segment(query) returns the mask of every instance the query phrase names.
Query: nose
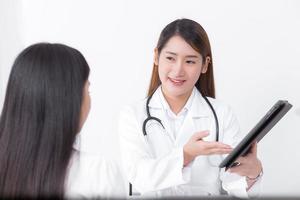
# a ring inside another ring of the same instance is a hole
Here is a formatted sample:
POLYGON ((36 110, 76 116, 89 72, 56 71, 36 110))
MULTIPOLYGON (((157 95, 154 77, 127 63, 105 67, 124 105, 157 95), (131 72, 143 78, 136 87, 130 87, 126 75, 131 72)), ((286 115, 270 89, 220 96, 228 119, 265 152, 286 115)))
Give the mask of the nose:
POLYGON ((173 72, 176 77, 180 77, 184 76, 184 65, 183 61, 179 60, 175 63, 174 62, 173 71, 173 72))

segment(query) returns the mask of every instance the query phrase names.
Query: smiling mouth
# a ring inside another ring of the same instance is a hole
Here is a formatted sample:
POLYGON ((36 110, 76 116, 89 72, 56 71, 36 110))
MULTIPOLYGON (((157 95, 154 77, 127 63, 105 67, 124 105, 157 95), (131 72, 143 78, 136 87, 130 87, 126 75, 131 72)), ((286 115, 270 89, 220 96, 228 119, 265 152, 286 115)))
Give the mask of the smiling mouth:
POLYGON ((173 79, 169 77, 168 79, 175 85, 182 85, 186 80, 173 79))

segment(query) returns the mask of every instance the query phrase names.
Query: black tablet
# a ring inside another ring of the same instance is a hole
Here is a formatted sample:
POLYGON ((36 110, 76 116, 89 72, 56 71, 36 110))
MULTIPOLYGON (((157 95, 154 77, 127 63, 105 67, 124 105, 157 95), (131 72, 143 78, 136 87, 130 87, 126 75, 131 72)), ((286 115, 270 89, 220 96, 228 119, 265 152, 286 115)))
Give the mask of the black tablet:
POLYGON ((247 154, 250 149, 251 145, 255 142, 259 142, 274 126, 291 108, 293 106, 287 101, 283 100, 279 100, 266 114, 256 125, 243 139, 233 150, 220 164, 219 167, 221 168, 226 167, 226 170, 227 169, 234 166, 238 164, 236 161, 236 159, 247 154))

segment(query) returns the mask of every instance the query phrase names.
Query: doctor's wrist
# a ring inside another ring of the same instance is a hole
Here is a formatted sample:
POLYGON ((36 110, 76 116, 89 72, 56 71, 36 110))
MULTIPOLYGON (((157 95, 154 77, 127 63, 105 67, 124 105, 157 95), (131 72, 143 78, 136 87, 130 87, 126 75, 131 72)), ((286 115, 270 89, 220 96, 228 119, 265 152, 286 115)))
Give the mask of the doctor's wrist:
POLYGON ((261 170, 259 174, 257 176, 253 177, 246 176, 246 179, 249 181, 257 181, 263 174, 263 170, 261 167, 261 170))
POLYGON ((255 167, 253 167, 252 173, 247 175, 248 180, 253 180, 258 179, 261 175, 263 170, 261 161, 257 160, 258 161, 255 165, 255 167))

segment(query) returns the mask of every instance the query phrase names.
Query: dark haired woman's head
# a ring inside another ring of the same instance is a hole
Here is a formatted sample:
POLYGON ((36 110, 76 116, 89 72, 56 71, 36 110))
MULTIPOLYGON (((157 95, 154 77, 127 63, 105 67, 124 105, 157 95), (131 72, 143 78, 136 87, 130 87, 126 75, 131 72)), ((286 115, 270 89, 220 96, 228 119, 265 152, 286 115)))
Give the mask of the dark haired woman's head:
POLYGON ((0 197, 36 197, 51 196, 62 197, 64 193, 64 181, 66 174, 68 165, 72 152, 72 146, 75 140, 76 135, 80 130, 89 112, 90 102, 88 91, 88 87, 89 67, 83 55, 76 49, 61 44, 39 43, 28 47, 22 51, 16 59, 13 65, 8 82, 4 104, 0 120, 0 197))
POLYGON ((186 93, 190 93, 194 86, 205 96, 215 97, 212 56, 211 49, 208 37, 205 31, 200 24, 192 20, 186 19, 179 19, 172 22, 165 27, 161 33, 155 51, 154 65, 153 67, 151 81, 148 92, 148 96, 152 94, 160 84, 164 92, 165 93, 169 93, 169 95, 178 96, 183 95, 186 93))

